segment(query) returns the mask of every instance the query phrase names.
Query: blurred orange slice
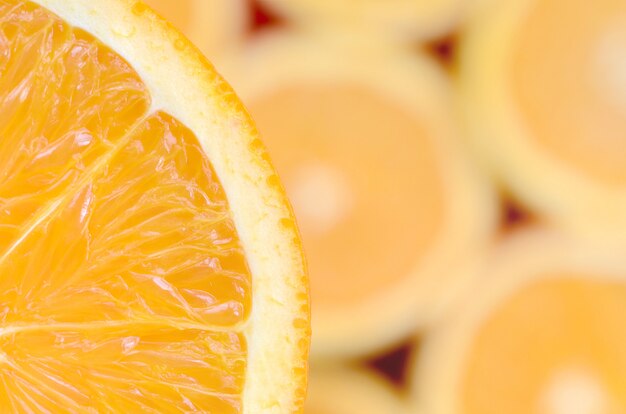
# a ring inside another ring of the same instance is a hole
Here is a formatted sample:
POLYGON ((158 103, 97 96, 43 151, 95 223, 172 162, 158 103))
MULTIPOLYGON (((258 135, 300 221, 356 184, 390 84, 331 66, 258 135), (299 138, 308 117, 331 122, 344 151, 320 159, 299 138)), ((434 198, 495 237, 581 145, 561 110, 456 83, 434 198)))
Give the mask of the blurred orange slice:
POLYGON ((375 374, 362 369, 344 368, 337 366, 332 368, 324 367, 312 368, 309 385, 309 392, 304 414, 409 414, 408 409, 400 397, 398 391, 393 389, 391 385, 375 374))
POLYGON ((416 366, 416 379, 414 390, 425 411, 434 414, 485 414, 508 413, 512 414, 619 413, 626 412, 626 360, 624 356, 626 337, 623 327, 626 322, 626 266, 623 261, 624 254, 601 245, 580 242, 547 231, 536 231, 518 236, 501 246, 488 266, 481 286, 466 296, 450 319, 440 325, 427 339, 416 366))
POLYGON ((246 0, 145 0, 146 3, 171 22, 176 28, 180 30, 207 56, 212 60, 216 59, 230 49, 238 46, 245 34, 249 19, 246 0))
POLYGON ((223 66, 228 79, 236 85, 264 136, 293 203, 302 231, 312 276, 314 306, 314 355, 350 355, 375 352, 435 319, 451 296, 462 287, 471 274, 471 264, 486 245, 494 216, 489 190, 459 154, 445 79, 434 63, 391 48, 356 47, 339 38, 327 39, 276 34, 260 38, 245 51, 223 66))
POLYGON ((626 194, 626 93, 626 3, 622 1, 601 0, 592 4, 582 0, 518 0, 514 1, 486 1, 469 24, 462 45, 460 73, 467 121, 478 147, 494 170, 524 200, 559 223, 591 234, 612 235, 624 241, 626 194))
POLYGON ((308 0, 259 0, 276 13, 290 18, 297 24, 310 29, 338 29, 357 30, 375 36, 369 36, 372 41, 376 40, 379 36, 401 39, 423 39, 443 34, 454 27, 465 15, 467 3, 461 0, 308 0))
POLYGON ((4 0, 0 4, 0 271, 4 276, 0 282, 0 403, 4 412, 145 412, 293 413, 301 408, 304 397, 308 335, 308 310, 306 276, 299 239, 287 201, 252 123, 232 91, 188 41, 140 2, 117 0, 4 0))

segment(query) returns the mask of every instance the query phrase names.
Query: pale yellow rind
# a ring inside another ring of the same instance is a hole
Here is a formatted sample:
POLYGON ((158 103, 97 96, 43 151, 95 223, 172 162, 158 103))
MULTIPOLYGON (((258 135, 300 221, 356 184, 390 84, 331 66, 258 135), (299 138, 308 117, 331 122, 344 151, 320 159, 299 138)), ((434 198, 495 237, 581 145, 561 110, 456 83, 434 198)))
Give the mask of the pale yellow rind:
POLYGON ((134 0, 35 0, 41 5, 52 11, 72 25, 86 30, 127 60, 143 80, 152 96, 152 111, 162 110, 177 118, 197 136, 224 188, 253 278, 253 311, 244 331, 248 342, 248 369, 243 399, 245 414, 300 412, 305 396, 309 334, 307 276, 298 233, 290 206, 266 154, 253 123, 230 87, 214 70, 191 43, 148 8, 134 0))
POLYGON ((337 366, 331 368, 327 367, 312 367, 309 383, 309 396, 304 410, 308 414, 408 414, 409 410, 405 402, 400 397, 398 392, 387 382, 375 374, 363 369, 356 369, 337 366))
POLYGON ((416 329, 423 329, 437 320, 458 292, 462 290, 474 276, 475 264, 487 249, 496 221, 495 197, 491 189, 468 161, 463 158, 455 129, 456 121, 450 110, 449 87, 439 68, 429 60, 388 47, 377 49, 371 45, 353 44, 353 38, 314 38, 273 33, 250 44, 248 49, 224 62, 223 70, 226 76, 236 87, 244 102, 253 102, 255 98, 287 86, 329 81, 357 85, 396 102, 431 133, 444 189, 445 221, 435 241, 410 274, 366 301, 344 307, 341 311, 313 308, 313 358, 350 356, 369 354, 389 347, 416 329))
POLYGON ((451 30, 462 21, 472 0, 326 0, 262 0, 271 10, 292 20, 297 24, 309 29, 341 28, 352 31, 356 30, 372 34, 372 40, 380 36, 412 41, 426 39, 441 35, 451 30))
POLYGON ((604 238, 610 237, 620 243, 626 242, 626 188, 596 180, 552 155, 542 147, 540 142, 532 137, 515 102, 507 76, 510 72, 513 50, 512 45, 522 23, 536 0, 516 0, 506 1, 482 0, 480 7, 476 7, 463 35, 460 49, 459 86, 464 119, 471 140, 479 156, 492 173, 533 209, 545 214, 555 223, 562 227, 591 237, 604 238))
POLYGON ((626 284, 626 263, 622 260, 626 251, 589 241, 577 240, 552 230, 542 229, 532 229, 511 238, 495 249, 485 267, 485 275, 479 286, 460 300, 453 313, 427 336, 420 354, 411 364, 412 398, 427 414, 457 414, 463 411, 459 405, 461 380, 468 362, 467 355, 478 331, 492 313, 502 304, 525 287, 542 280, 564 274, 584 275, 584 277, 602 277, 609 281, 616 281, 626 284))

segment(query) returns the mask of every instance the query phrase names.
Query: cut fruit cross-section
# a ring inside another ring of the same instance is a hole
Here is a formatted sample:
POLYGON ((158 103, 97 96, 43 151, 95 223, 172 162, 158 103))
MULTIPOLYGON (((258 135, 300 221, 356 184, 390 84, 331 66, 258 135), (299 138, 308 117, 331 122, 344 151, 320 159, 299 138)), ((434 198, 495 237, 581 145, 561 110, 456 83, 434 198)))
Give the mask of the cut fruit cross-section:
POLYGON ((520 234, 499 247, 486 268, 486 275, 481 286, 461 301, 453 316, 438 326, 426 340, 421 356, 415 362, 414 395, 426 412, 434 414, 522 414, 619 413, 626 412, 626 360, 625 356, 626 338, 623 327, 626 322, 626 267, 623 261, 624 252, 605 245, 579 241, 543 229, 520 234))
POLYGON ((461 41, 460 78, 466 119, 474 142, 493 172, 511 188, 520 199, 561 226, 600 238, 611 237, 621 242, 625 241, 626 175, 626 78, 626 3, 622 1, 602 0, 592 4, 583 0, 529 0, 499 1, 487 1, 478 8, 461 41))
POLYGON ((186 39, 141 2, 119 0, 1 0, 0 13, 0 275, 0 407, 11 412, 146 412, 293 413, 303 408, 308 338, 308 301, 306 277, 298 236, 288 204, 251 122, 232 91, 186 39))
POLYGON ((277 34, 260 37, 245 50, 222 66, 229 80, 234 83, 258 124, 293 202, 301 229, 312 275, 312 295, 315 302, 313 352, 316 357, 360 354, 376 352, 434 320, 457 291, 462 288, 472 273, 472 263, 486 246, 493 223, 494 210, 490 191, 458 151, 453 116, 449 113, 447 84, 436 65, 420 56, 411 56, 395 49, 356 46, 338 37, 333 39, 277 34))

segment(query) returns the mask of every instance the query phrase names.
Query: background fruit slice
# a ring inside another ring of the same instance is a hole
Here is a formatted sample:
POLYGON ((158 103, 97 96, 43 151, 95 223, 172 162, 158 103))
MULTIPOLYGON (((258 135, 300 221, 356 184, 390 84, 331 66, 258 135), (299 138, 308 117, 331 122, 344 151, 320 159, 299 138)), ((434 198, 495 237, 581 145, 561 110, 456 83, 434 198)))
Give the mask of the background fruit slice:
POLYGON ((458 0, 347 0, 343 1, 325 0, 261 0, 261 2, 276 13, 292 19, 295 23, 305 27, 324 29, 332 28, 373 34, 372 40, 381 35, 403 40, 420 40, 443 34, 454 26, 466 13, 466 3, 458 0))
POLYGON ((231 48, 237 47, 245 35, 249 21, 249 13, 246 7, 246 0, 145 0, 146 3, 173 24, 176 28, 180 30, 215 64, 220 55, 231 48))
POLYGON ((382 378, 359 369, 343 368, 338 367, 332 368, 325 368, 321 367, 312 370, 310 379, 309 394, 305 408, 305 414, 348 414, 352 413, 373 414, 408 414, 407 408, 396 391, 391 388, 382 378))
POLYGON ((516 413, 623 412, 626 408, 623 390, 626 383, 626 362, 622 356, 626 338, 621 327, 626 319, 626 268, 622 260, 623 253, 601 245, 578 241, 550 232, 538 230, 517 236, 501 246, 486 267, 487 274, 481 289, 468 294, 450 319, 435 330, 427 340, 423 354, 416 361, 414 387, 426 411, 432 413, 516 413))
POLYGON ((466 118, 473 139, 490 167, 526 203, 559 224, 602 237, 609 236, 622 240, 626 223, 622 213, 626 204, 623 136, 626 129, 626 90, 624 86, 624 62, 626 6, 623 2, 608 0, 599 2, 591 7, 585 1, 533 0, 518 0, 508 2, 488 1, 478 8, 465 33, 461 44, 460 75, 466 118))
POLYGON ((371 353, 407 335, 417 324, 421 327, 433 320, 449 298, 464 285, 471 273, 471 263, 486 244, 493 216, 490 194, 471 168, 459 154, 452 118, 447 106, 447 86, 436 66, 425 59, 404 54, 396 49, 348 45, 343 38, 305 37, 290 36, 283 33, 261 37, 223 67, 225 75, 237 87, 265 137, 280 174, 284 179, 299 220, 312 273, 312 289, 316 308, 314 314, 314 353, 319 356, 371 353), (476 250, 468 256, 470 245, 476 250))
POLYGON ((0 405, 14 412, 55 411, 68 409, 126 412, 157 412, 180 410, 231 412, 292 412, 300 410, 304 396, 308 339, 308 300, 305 271, 299 240, 287 201, 252 124, 234 94, 190 44, 142 3, 127 1, 40 0, 36 3, 15 0, 0 3, 1 58, 0 67, 0 123, 3 129, 0 193, 2 197, 0 268, 12 277, 1 280, 0 405))

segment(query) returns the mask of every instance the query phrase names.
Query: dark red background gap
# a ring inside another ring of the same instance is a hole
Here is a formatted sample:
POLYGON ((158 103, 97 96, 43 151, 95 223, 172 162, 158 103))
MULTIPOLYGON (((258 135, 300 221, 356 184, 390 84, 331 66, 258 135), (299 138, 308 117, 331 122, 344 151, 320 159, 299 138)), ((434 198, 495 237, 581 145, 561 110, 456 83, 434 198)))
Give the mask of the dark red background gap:
POLYGON ((366 362, 366 366, 372 368, 384 376, 398 388, 403 389, 407 385, 408 364, 411 357, 416 348, 416 344, 412 342, 408 342, 401 345, 394 350, 386 354, 366 362))
POLYGON ((251 19, 250 18, 251 26, 249 29, 251 33, 255 33, 264 29, 279 26, 283 26, 285 23, 285 19, 267 8, 257 0, 248 0, 249 8, 251 19))
POLYGON ((523 227, 531 225, 537 222, 537 218, 533 212, 529 209, 507 194, 506 193, 501 196, 501 204, 500 231, 504 234, 509 234, 523 227))
POLYGON ((452 70, 456 56, 458 44, 458 33, 453 32, 419 45, 419 49, 422 51, 426 51, 426 53, 433 57, 447 70, 452 70))

